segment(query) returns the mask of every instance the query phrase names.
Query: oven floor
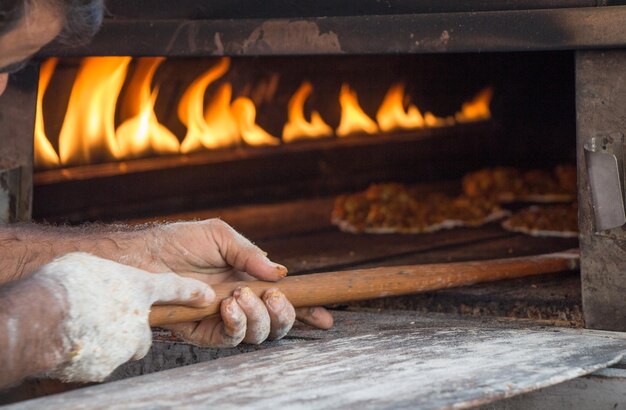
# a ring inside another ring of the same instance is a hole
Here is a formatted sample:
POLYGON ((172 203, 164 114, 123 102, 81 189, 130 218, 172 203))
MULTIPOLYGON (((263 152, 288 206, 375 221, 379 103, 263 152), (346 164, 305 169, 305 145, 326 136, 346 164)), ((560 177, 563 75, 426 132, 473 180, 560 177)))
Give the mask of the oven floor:
MULTIPOLYGON (((357 235, 340 232, 328 222, 334 199, 330 197, 269 204, 241 206, 182 213, 164 217, 130 221, 134 223, 202 219, 220 217, 245 235, 268 253, 270 257, 288 267, 291 275, 379 266, 488 259, 537 254, 577 248, 577 239, 549 238, 536 238, 505 231, 496 223, 479 228, 450 230, 420 235, 357 235)), ((546 322, 562 326, 583 327, 579 272, 567 272, 477 285, 422 294, 413 296, 388 298, 351 304, 355 308, 396 309, 480 316, 495 316, 546 322)))

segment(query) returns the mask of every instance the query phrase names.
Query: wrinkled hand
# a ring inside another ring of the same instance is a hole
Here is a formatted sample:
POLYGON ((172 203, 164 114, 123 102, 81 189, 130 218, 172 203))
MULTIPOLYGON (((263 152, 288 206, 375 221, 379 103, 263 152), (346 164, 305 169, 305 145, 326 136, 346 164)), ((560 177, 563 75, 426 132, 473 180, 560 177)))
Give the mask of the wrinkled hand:
POLYGON ((199 307, 208 305, 216 296, 211 288, 204 283, 171 273, 154 274, 85 253, 70 253, 43 266, 32 276, 31 280, 49 283, 56 289, 66 291, 55 294, 69 308, 61 326, 63 345, 62 356, 67 359, 50 374, 64 381, 85 382, 102 380, 121 364, 129 360, 142 358, 150 349, 153 334, 147 321, 152 303, 173 303, 199 307))
MULTIPOLYGON (((287 268, 269 260, 264 252, 220 219, 211 219, 206 221, 173 223, 154 227, 150 232, 152 238, 148 244, 150 257, 139 262, 138 267, 153 272, 173 271, 181 275, 197 279, 209 284, 256 279, 276 282, 287 274, 287 268)), ((296 318, 312 326, 325 329, 332 327, 333 317, 322 307, 295 309, 282 292, 274 288, 267 290, 260 299, 247 288, 239 288, 221 304, 220 315, 197 322, 180 323, 166 327, 191 343, 203 346, 216 346, 223 347, 234 346, 242 342, 257 344, 267 339, 279 339, 285 336, 291 328, 296 318)))

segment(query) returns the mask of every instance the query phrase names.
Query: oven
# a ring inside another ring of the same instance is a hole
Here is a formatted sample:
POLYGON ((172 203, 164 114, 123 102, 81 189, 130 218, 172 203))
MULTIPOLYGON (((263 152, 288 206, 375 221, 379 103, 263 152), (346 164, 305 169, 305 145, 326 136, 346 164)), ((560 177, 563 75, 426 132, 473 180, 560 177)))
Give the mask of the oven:
MULTIPOLYGON (((393 1, 299 3, 275 0, 261 6, 242 2, 183 2, 108 2, 109 17, 91 45, 70 49, 53 44, 41 51, 39 61, 13 77, 0 103, 2 145, 0 149, 0 220, 75 224, 95 221, 141 223, 221 217, 298 275, 369 267, 492 259, 555 252, 581 247, 581 270, 334 306, 338 316, 337 329, 329 334, 300 328, 282 343, 268 343, 266 355, 310 339, 326 340, 330 345, 347 336, 354 350, 364 348, 357 332, 368 320, 376 332, 398 332, 414 345, 442 323, 480 340, 485 325, 512 344, 516 336, 505 332, 527 326, 561 326, 564 340, 583 329, 626 331, 626 274, 623 149, 624 109, 626 105, 624 34, 620 29, 626 7, 611 1, 526 1, 503 5, 493 1, 448 3, 393 1), (538 238, 504 231, 496 224, 416 235, 365 235, 340 232, 329 221, 336 195, 366 189, 371 183, 398 182, 413 185, 422 192, 458 193, 463 175, 486 167, 513 166, 522 169, 551 169, 558 164, 576 164, 578 174, 579 238, 538 238), (421 325, 420 337, 410 332, 411 323, 421 325)), ((122 367, 113 380, 214 359, 240 367, 248 353, 263 357, 254 347, 222 350, 196 348, 173 341, 168 333, 157 332, 155 346, 146 359, 122 367)), ((469 394, 470 386, 459 387, 454 398, 439 402, 436 394, 422 405, 435 409, 456 403, 468 407, 530 390, 530 373, 508 394, 469 394)), ((55 390, 56 386, 22 388, 21 399, 55 390)), ((76 393, 71 402, 79 405, 89 394, 76 393)), ((129 378, 120 390, 131 392, 135 386, 129 378)), ((179 367, 175 377, 194 383, 179 367)), ((380 393, 378 399, 394 404, 393 397, 380 393)), ((385 336, 379 347, 383 353, 391 341, 385 336)), ((583 374, 600 368, 588 363, 583 374)), ((114 394, 104 386, 99 395, 114 394)))

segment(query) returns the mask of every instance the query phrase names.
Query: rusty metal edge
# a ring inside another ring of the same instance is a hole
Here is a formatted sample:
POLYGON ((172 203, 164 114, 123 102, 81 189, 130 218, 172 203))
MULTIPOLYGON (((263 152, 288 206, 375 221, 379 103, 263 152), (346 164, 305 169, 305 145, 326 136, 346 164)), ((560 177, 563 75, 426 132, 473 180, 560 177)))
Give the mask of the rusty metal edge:
POLYGON ((108 20, 90 45, 77 48, 64 48, 55 44, 44 49, 38 56, 132 55, 137 56, 160 55, 184 57, 229 55, 234 56, 342 54, 376 54, 566 50, 621 47, 626 45, 626 32, 622 28, 626 15, 626 6, 606 6, 557 9, 390 15, 377 15, 288 19, 164 20, 108 20))

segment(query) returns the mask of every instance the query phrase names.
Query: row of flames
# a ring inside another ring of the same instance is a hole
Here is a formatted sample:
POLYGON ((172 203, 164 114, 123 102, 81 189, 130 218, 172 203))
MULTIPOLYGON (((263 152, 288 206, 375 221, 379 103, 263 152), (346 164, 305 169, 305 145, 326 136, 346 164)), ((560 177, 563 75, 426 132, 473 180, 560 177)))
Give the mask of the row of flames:
POLYGON ((482 90, 471 101, 464 103, 454 117, 439 118, 428 111, 423 115, 415 105, 405 106, 404 84, 394 84, 388 91, 374 119, 370 118, 359 105, 356 92, 347 84, 342 85, 339 96, 342 113, 339 126, 334 130, 325 122, 317 111, 312 112, 308 120, 304 113, 304 106, 314 87, 308 82, 304 82, 290 99, 288 106, 288 121, 283 127, 282 140, 271 135, 256 123, 256 109, 252 100, 246 97, 233 98, 231 83, 219 84, 212 99, 205 104, 205 94, 209 86, 227 73, 231 60, 224 58, 193 81, 183 94, 177 108, 178 117, 188 130, 182 142, 165 126, 159 122, 154 110, 159 87, 152 88, 153 77, 158 67, 165 59, 161 57, 139 58, 120 106, 121 118, 128 118, 115 129, 115 116, 119 97, 132 57, 88 57, 82 61, 72 88, 56 151, 46 136, 42 111, 43 97, 57 64, 57 59, 48 59, 42 65, 41 69, 35 129, 35 167, 46 168, 93 163, 102 158, 117 160, 164 154, 187 153, 202 149, 214 149, 244 144, 255 146, 288 143, 296 140, 337 136, 342 137, 354 134, 373 134, 401 129, 447 126, 460 122, 480 121, 490 118, 491 87, 482 90))

